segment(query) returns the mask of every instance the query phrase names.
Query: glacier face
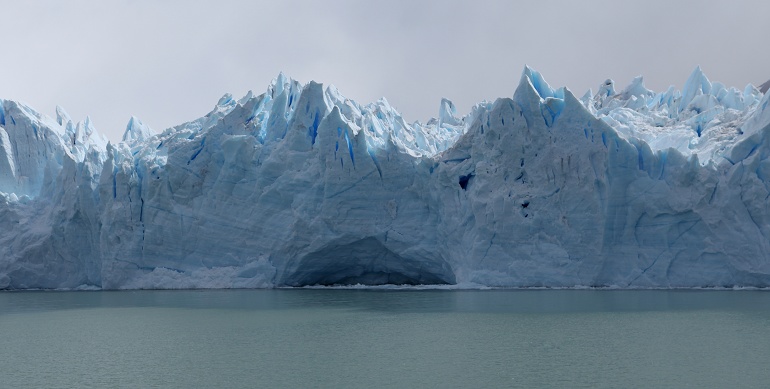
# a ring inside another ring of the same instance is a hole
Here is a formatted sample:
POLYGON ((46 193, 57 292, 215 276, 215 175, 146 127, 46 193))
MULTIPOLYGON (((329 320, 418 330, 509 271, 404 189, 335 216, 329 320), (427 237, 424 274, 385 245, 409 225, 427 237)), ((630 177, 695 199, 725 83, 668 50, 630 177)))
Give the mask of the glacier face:
POLYGON ((0 99, 0 289, 51 288, 233 288, 350 284, 448 284, 461 286, 546 287, 606 286, 653 287, 770 286, 770 154, 768 97, 751 86, 741 91, 710 81, 698 67, 681 90, 652 93, 639 77, 619 93, 610 79, 578 100, 567 88, 552 89, 538 72, 526 67, 513 97, 477 104, 467 116, 459 116, 452 102, 442 99, 438 117, 425 123, 408 123, 383 99, 365 106, 345 98, 332 86, 325 88, 313 81, 304 86, 280 74, 263 94, 236 99, 226 94, 208 115, 157 134, 137 118, 130 119, 122 143, 110 144, 95 131, 89 120, 75 124, 60 107, 55 121, 18 102, 0 99))

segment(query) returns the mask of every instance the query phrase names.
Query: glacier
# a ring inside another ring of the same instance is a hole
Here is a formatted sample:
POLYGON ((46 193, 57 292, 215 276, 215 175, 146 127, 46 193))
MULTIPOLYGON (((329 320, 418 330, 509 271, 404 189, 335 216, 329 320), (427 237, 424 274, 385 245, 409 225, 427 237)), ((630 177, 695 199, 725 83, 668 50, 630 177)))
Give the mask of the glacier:
POLYGON ((329 285, 448 285, 454 287, 607 287, 629 288, 770 287, 770 112, 768 96, 751 85, 741 90, 710 81, 697 67, 682 88, 658 93, 648 90, 640 76, 619 92, 611 79, 578 99, 568 88, 552 88, 538 72, 526 66, 513 96, 477 104, 463 117, 450 100, 441 100, 437 119, 409 123, 384 98, 364 106, 343 96, 334 86, 298 82, 280 74, 261 95, 250 93, 237 100, 226 94, 207 115, 158 133, 132 116, 120 143, 111 143, 97 132, 89 119, 76 123, 58 106, 54 120, 15 100, 0 100, 0 289, 266 288, 329 285))

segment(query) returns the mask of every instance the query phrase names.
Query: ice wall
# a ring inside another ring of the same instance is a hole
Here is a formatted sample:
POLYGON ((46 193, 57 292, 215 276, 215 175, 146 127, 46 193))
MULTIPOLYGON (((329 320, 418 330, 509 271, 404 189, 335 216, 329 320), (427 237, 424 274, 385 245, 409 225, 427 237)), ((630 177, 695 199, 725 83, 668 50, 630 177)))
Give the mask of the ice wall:
POLYGON ((697 68, 681 92, 672 88, 661 94, 645 89, 641 76, 617 93, 611 80, 579 100, 566 88, 553 89, 538 72, 526 67, 513 97, 479 104, 463 117, 449 100, 441 100, 437 120, 409 123, 384 99, 364 106, 345 98, 334 88, 312 83, 303 86, 281 74, 261 95, 248 94, 238 101, 226 94, 208 115, 157 134, 133 117, 121 144, 105 144, 88 122, 74 124, 61 109, 55 122, 13 101, 2 101, 0 113, 0 288, 147 288, 258 287, 348 284, 452 284, 461 286, 552 287, 604 286, 623 287, 697 287, 768 286, 770 282, 770 185, 767 98, 751 86, 741 91, 713 83, 697 68))

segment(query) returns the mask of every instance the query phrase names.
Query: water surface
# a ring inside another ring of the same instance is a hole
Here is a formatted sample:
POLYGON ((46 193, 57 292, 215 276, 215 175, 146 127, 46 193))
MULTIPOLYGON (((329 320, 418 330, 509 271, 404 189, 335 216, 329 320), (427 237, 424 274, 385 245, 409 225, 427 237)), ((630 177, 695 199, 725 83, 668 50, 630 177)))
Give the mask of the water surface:
POLYGON ((0 292, 0 379, 3 387, 297 387, 544 387, 765 388, 770 380, 770 291, 662 291, 534 290, 445 291, 319 290, 292 290, 65 292, 0 292))

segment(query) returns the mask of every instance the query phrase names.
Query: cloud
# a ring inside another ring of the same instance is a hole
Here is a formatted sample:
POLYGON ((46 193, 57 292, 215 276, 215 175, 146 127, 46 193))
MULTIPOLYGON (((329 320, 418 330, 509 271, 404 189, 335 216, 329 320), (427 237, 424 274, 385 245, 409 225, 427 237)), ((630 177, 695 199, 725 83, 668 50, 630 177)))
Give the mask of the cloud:
POLYGON ((130 116, 135 114, 158 131, 205 114, 226 91, 238 96, 251 89, 260 94, 280 70, 305 83, 312 79, 337 86, 343 94, 365 103, 384 96, 411 121, 436 116, 441 97, 453 99, 461 112, 467 112, 475 102, 512 95, 525 63, 535 67, 555 86, 567 85, 578 95, 609 77, 622 85, 642 73, 649 88, 660 90, 674 84, 681 86, 695 65, 701 65, 710 79, 739 87, 751 82, 758 85, 770 77, 766 67, 770 56, 764 48, 766 28, 760 18, 770 12, 770 3, 754 2, 650 1, 639 3, 604 1, 557 1, 524 3, 505 1, 392 1, 386 2, 330 1, 243 2, 239 1, 51 1, 10 2, 2 6, 4 32, 3 61, 0 67, 0 97, 21 100, 50 115, 57 104, 64 106, 76 120, 90 114, 98 130, 113 140, 119 139, 130 116))

